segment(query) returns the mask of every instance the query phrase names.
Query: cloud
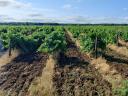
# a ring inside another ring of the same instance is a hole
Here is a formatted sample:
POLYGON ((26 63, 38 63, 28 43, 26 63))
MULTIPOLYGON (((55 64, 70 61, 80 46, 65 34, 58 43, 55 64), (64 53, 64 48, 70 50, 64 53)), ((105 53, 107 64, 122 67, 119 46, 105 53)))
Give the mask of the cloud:
POLYGON ((66 1, 73 2, 80 3, 84 0, 68 0, 66 1))
POLYGON ((38 18, 21 18, 17 19, 17 21, 22 22, 37 22, 40 23, 38 22, 45 23, 53 23, 57 22, 57 19, 56 18, 46 17, 42 17, 38 18))
POLYGON ((30 3, 26 3, 20 2, 16 0, 0 0, 0 7, 4 8, 5 7, 18 8, 30 7, 32 5, 30 3))
POLYGON ((31 17, 36 17, 36 18, 44 16, 40 13, 31 13, 26 16, 31 17))
MULTIPOLYGON (((79 23, 83 24, 88 23, 128 23, 128 17, 90 17, 83 15, 85 16, 78 16, 74 15, 70 14, 73 16, 65 16, 66 14, 65 12, 61 12, 60 10, 49 9, 41 8, 36 7, 36 9, 31 3, 27 2, 24 2, 16 0, 0 0, 0 22, 8 22, 12 21, 13 22, 50 22, 67 23, 79 23)), ((62 11, 70 11, 70 13, 73 12, 71 13, 75 14, 73 10, 76 9, 77 9, 77 7, 72 5, 69 3, 64 5, 61 7, 65 10, 62 11)), ((67 0, 69 1, 76 2, 80 2, 83 0, 67 0)), ((124 8, 123 10, 127 11, 128 9, 128 8, 124 8)))
POLYGON ((80 2, 83 0, 74 0, 72 1, 80 2))
POLYGON ((69 1, 76 2, 80 2, 84 0, 66 0, 69 1))
POLYGON ((128 8, 123 8, 124 11, 128 11, 128 8))
POLYGON ((66 4, 61 8, 66 9, 72 9, 73 8, 71 4, 66 4))
POLYGON ((3 1, 1 0, 0 3, 0 7, 5 7, 9 5, 10 3, 7 1, 3 1))
POLYGON ((91 17, 77 16, 67 16, 69 17, 64 17, 59 20, 59 23, 74 23, 78 24, 76 23, 83 24, 88 24, 88 23, 92 24, 96 24, 99 23, 97 24, 102 23, 113 23, 117 24, 115 23, 120 24, 127 23, 128 25, 128 18, 126 17, 91 17))
POLYGON ((0 21, 3 22, 9 22, 14 21, 16 20, 12 17, 7 15, 0 15, 0 21))
POLYGON ((47 23, 45 22, 50 23, 69 23, 84 24, 89 24, 87 23, 92 24, 107 23, 108 23, 125 24, 123 23, 128 24, 128 17, 95 17, 79 16, 71 16, 61 17, 63 16, 57 17, 52 17, 44 16, 43 14, 35 13, 29 13, 23 16, 12 16, 1 14, 0 17, 0 21, 3 22, 38 22, 47 23))
POLYGON ((78 16, 74 16, 58 17, 53 17, 55 18, 51 17, 47 17, 41 14, 35 13, 31 14, 33 13, 29 14, 28 14, 24 16, 23 16, 16 18, 18 17, 13 17, 6 15, 0 15, 0 21, 3 22, 35 22, 50 23, 68 23, 83 24, 93 24, 108 23, 122 24, 126 23, 124 24, 128 24, 128 17, 92 17, 78 16))
POLYGON ((76 6, 74 6, 70 4, 66 4, 62 6, 63 9, 72 11, 75 10, 80 9, 76 6))

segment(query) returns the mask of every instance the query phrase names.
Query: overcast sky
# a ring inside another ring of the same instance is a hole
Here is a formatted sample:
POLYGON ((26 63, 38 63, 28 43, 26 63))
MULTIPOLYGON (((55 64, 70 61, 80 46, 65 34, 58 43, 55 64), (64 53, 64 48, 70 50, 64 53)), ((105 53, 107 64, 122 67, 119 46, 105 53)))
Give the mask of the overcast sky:
POLYGON ((128 0, 0 0, 0 22, 49 22, 68 23, 128 23, 128 0))

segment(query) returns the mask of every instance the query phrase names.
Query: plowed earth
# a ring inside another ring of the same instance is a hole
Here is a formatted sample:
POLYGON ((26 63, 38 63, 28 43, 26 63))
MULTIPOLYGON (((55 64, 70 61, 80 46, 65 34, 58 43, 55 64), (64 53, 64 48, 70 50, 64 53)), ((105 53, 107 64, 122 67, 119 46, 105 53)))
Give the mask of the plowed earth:
POLYGON ((104 56, 105 58, 106 59, 108 63, 111 68, 115 68, 122 76, 124 79, 128 79, 128 57, 123 56, 118 54, 111 50, 109 50, 105 53, 107 54, 104 54, 103 58, 104 56))
POLYGON ((48 57, 48 55, 47 54, 33 53, 34 54, 21 55, 14 59, 11 63, 7 64, 1 68, 3 69, 0 70, 0 89, 6 92, 8 94, 5 96, 9 95, 10 96, 25 96, 26 93, 32 80, 36 77, 40 75, 42 72, 42 70, 45 66, 46 61, 48 57))
POLYGON ((58 61, 58 65, 55 69, 55 74, 53 80, 54 80, 54 84, 56 91, 57 96, 110 96, 112 95, 111 91, 112 93, 111 88, 112 88, 111 84, 102 78, 102 77, 94 67, 89 64, 89 58, 86 56, 80 53, 74 44, 70 39, 66 33, 66 36, 68 44, 68 49, 66 53, 61 53, 58 61))

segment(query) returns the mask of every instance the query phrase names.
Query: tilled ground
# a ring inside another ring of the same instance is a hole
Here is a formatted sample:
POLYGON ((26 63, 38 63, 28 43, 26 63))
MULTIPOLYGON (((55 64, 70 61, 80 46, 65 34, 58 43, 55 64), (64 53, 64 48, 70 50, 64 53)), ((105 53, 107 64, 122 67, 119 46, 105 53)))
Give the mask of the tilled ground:
POLYGON ((66 53, 61 53, 58 62, 58 66, 56 66, 55 70, 55 74, 53 80, 55 88, 55 92, 57 96, 112 96, 112 86, 109 82, 105 81, 95 68, 89 64, 89 58, 86 56, 81 54, 73 43, 67 35, 68 49, 66 53))
POLYGON ((59 63, 58 67, 55 68, 54 82, 55 89, 57 96, 112 96, 111 89, 112 88, 111 84, 104 80, 102 77, 95 68, 90 65, 89 63, 85 62, 84 62, 79 59, 78 58, 74 59, 70 56, 65 58, 60 58, 59 63), (60 65, 66 65, 64 66, 59 66, 60 65))
POLYGON ((34 54, 23 55, 19 56, 13 60, 14 61, 10 63, 5 65, 5 67, 4 65, 0 71, 0 89, 6 91, 6 93, 10 96, 25 96, 26 93, 28 88, 29 88, 29 84, 30 85, 32 80, 37 76, 39 76, 42 72, 42 70, 45 66, 46 61, 48 57, 48 55, 47 54, 33 53, 34 54))
POLYGON ((108 63, 111 68, 115 68, 122 76, 124 79, 128 79, 128 58, 124 56, 122 56, 114 52, 114 51, 109 50, 105 53, 107 54, 104 56, 108 63))
POLYGON ((110 63, 108 62, 111 67, 111 68, 115 68, 121 75, 123 78, 128 80, 128 64, 120 63, 115 62, 111 63, 110 61, 110 63))

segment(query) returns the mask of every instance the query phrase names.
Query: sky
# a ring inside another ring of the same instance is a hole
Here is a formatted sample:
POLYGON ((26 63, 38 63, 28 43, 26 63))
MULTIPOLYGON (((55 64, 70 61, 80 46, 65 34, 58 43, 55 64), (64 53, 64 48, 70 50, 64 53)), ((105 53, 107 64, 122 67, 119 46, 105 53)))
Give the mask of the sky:
POLYGON ((51 23, 78 23, 82 24, 91 23, 128 23, 128 0, 0 0, 0 22, 37 22, 46 23, 44 22, 51 23))

